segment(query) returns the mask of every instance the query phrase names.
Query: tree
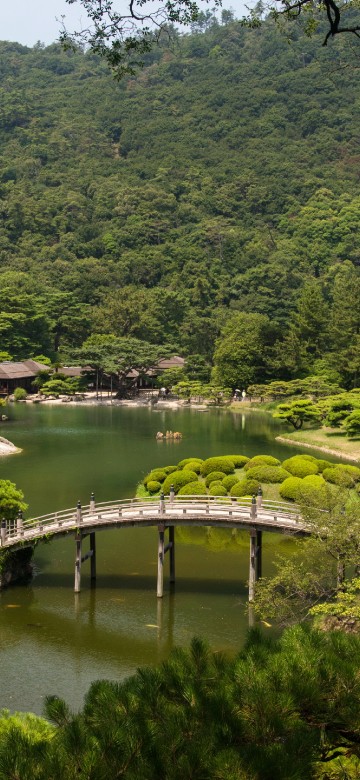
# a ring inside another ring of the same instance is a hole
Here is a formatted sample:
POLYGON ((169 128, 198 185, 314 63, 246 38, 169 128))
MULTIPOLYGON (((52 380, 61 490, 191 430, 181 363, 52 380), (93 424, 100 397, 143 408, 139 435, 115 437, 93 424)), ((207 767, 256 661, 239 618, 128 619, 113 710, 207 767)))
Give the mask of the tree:
POLYGON ((28 505, 24 501, 24 495, 22 491, 18 489, 15 484, 8 480, 0 480, 0 519, 5 519, 10 521, 15 520, 20 510, 25 511, 28 505))
MULTIPOLYGON (((80 31, 70 34, 64 27, 60 37, 64 45, 68 47, 76 41, 90 46, 93 51, 104 57, 120 77, 125 73, 133 73, 135 68, 142 64, 142 59, 163 34, 174 33, 173 24, 197 26, 197 31, 214 24, 214 14, 208 11, 204 14, 195 0, 168 0, 149 11, 149 4, 140 1, 130 0, 127 9, 122 11, 116 0, 109 0, 105 3, 100 0, 78 0, 86 12, 89 20, 89 26, 80 31)), ((312 0, 276 0, 267 9, 276 20, 284 16, 290 21, 305 12, 307 34, 311 34, 324 18, 328 28, 322 44, 327 45, 329 39, 341 33, 349 32, 360 38, 360 26, 352 12, 352 4, 349 9, 332 0, 324 0, 320 6, 314 6, 312 0)), ((258 2, 243 21, 244 25, 256 28, 262 24, 265 7, 262 2, 258 2)), ((215 8, 220 5, 219 0, 214 0, 215 8)), ((74 4, 77 0, 66 0, 70 4, 74 4)), ((223 20, 231 23, 232 17, 223 20)))
POLYGON ((268 352, 267 348, 272 341, 272 331, 271 324, 267 316, 256 313, 239 312, 231 316, 227 321, 216 344, 214 356, 214 366, 213 377, 216 384, 220 384, 233 388, 246 387, 250 384, 263 381, 266 376, 268 368, 267 361, 268 352))
POLYGON ((305 421, 310 421, 314 422, 320 420, 321 416, 320 412, 316 405, 310 401, 305 399, 300 399, 289 403, 281 404, 277 407, 277 411, 273 413, 273 417, 287 421, 293 425, 296 430, 300 429, 305 421))

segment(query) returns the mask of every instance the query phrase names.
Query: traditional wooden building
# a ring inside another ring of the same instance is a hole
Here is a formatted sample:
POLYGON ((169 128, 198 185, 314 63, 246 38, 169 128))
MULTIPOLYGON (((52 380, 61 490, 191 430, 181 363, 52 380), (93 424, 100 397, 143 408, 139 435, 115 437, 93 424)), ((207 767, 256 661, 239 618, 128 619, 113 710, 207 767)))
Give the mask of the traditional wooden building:
POLYGON ((6 396, 12 394, 17 387, 22 387, 28 392, 33 392, 34 388, 32 383, 38 373, 42 371, 48 371, 49 367, 31 359, 18 362, 7 361, 0 363, 0 396, 6 396))

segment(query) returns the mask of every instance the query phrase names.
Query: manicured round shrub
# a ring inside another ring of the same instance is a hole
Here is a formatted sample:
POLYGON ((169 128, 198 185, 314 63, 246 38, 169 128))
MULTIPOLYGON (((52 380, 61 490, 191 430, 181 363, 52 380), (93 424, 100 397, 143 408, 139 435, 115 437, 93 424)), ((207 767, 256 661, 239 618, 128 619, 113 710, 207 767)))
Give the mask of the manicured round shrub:
POLYGON ((147 489, 150 494, 152 494, 156 493, 160 490, 161 486, 161 482, 154 480, 149 480, 147 483, 147 489))
POLYGON ((327 468, 329 468, 333 466, 334 465, 330 462, 322 459, 318 459, 316 460, 318 467, 319 473, 321 473, 327 468))
POLYGON ((245 466, 245 470, 248 471, 248 470, 258 466, 279 466, 281 461, 272 456, 266 455, 256 455, 247 462, 245 466))
POLYGON ((235 469, 233 461, 229 458, 220 456, 218 457, 212 457, 205 460, 202 465, 201 470, 202 475, 206 476, 214 471, 222 471, 225 475, 228 474, 233 473, 235 469))
POLYGON ((233 462, 236 469, 243 468, 245 465, 249 460, 250 459, 246 456, 242 455, 230 455, 225 457, 229 458, 232 462, 233 462))
POLYGON ((204 483, 199 481, 191 482, 185 485, 179 490, 178 494, 179 496, 190 495, 207 495, 207 491, 204 483))
POLYGON ((287 478, 280 486, 279 490, 281 497, 285 500, 298 500, 299 491, 303 485, 303 481, 301 478, 294 476, 287 478))
POLYGON ((229 475, 225 477, 224 477, 222 481, 222 484, 228 492, 229 492, 234 485, 239 482, 239 479, 234 475, 229 475))
POLYGON ((164 482, 165 479, 167 475, 165 471, 165 469, 162 469, 158 468, 160 469, 155 469, 145 476, 143 482, 146 487, 149 481, 157 481, 161 483, 164 482))
POLYGON ((313 456, 303 453, 301 455, 302 458, 311 462, 318 463, 318 459, 313 456))
POLYGON ((259 482, 257 480, 245 478, 241 480, 231 488, 230 493, 231 497, 238 497, 251 495, 257 494, 259 486, 259 482))
POLYGON ((14 391, 14 400, 17 401, 25 400, 27 398, 28 394, 25 388, 20 387, 16 387, 14 391))
POLYGON ((205 480, 206 487, 207 486, 208 488, 210 484, 215 481, 220 481, 221 483, 223 479, 227 476, 223 473, 225 472, 218 471, 214 471, 209 473, 205 480))
POLYGON ((318 466, 316 461, 314 462, 310 461, 308 457, 300 455, 296 455, 282 462, 282 467, 291 474, 296 477, 302 478, 308 475, 318 473, 318 466))
POLYGON ((345 470, 341 469, 336 466, 332 468, 328 468, 323 471, 323 476, 326 481, 330 483, 345 487, 350 487, 354 485, 355 481, 353 477, 345 470))
POLYGON ((178 469, 181 469, 189 463, 195 461, 201 464, 203 463, 203 459, 195 457, 191 457, 193 458, 187 458, 180 461, 177 466, 178 469))
POLYGON ((290 473, 281 467, 261 465, 250 469, 246 473, 248 478, 252 478, 265 483, 279 483, 283 482, 286 478, 290 476, 290 473))
POLYGON ((225 496, 227 495, 227 491, 224 487, 221 482, 217 482, 215 481, 210 484, 209 489, 209 494, 213 496, 225 496))
POLYGON ((201 469, 201 462, 200 462, 196 460, 192 460, 183 467, 184 470, 189 469, 193 471, 198 474, 200 473, 201 469))
POLYGON ((323 488, 326 484, 326 482, 322 475, 316 474, 312 475, 309 475, 302 479, 304 485, 313 487, 314 488, 319 489, 323 488))
POLYGON ((167 466, 163 469, 167 475, 172 473, 177 470, 177 466, 171 465, 169 466, 167 466))
POLYGON ((327 483, 321 475, 308 475, 302 480, 302 484, 298 491, 298 500, 304 500, 318 497, 319 495, 324 489, 327 483))
POLYGON ((338 463, 340 464, 336 464, 336 467, 341 470, 344 471, 350 475, 353 479, 353 480, 357 482, 360 481, 360 469, 359 467, 348 464, 342 464, 338 463))
POLYGON ((183 486, 192 482, 198 482, 198 477, 196 473, 186 469, 181 471, 176 471, 168 475, 165 480, 163 484, 163 490, 165 495, 169 495, 171 486, 173 484, 175 493, 178 493, 183 486))

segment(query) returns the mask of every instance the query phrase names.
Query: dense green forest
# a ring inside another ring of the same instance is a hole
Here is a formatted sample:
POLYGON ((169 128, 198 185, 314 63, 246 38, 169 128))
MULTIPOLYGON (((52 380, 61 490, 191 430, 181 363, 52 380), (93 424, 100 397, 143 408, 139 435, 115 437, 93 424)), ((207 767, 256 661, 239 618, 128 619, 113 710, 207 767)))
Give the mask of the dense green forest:
POLYGON ((327 50, 320 47, 321 36, 308 40, 298 23, 290 27, 290 44, 270 20, 258 30, 245 30, 229 13, 221 25, 212 17, 200 20, 191 33, 162 43, 145 56, 145 68, 117 83, 103 62, 87 51, 64 51, 57 45, 29 49, 15 43, 0 43, 1 94, 0 109, 0 320, 1 350, 15 358, 44 355, 69 354, 93 333, 136 337, 160 346, 169 344, 184 355, 203 355, 230 385, 240 381, 226 365, 247 363, 246 383, 276 378, 288 379, 309 374, 325 375, 348 388, 360 382, 359 106, 356 64, 349 61, 345 39, 327 50))

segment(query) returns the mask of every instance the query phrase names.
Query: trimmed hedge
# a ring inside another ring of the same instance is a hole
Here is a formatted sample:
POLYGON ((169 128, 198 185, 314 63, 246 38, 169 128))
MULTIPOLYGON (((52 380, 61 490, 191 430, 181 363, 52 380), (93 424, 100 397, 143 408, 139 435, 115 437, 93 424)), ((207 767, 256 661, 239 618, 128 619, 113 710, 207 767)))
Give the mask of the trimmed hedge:
POLYGON ((222 484, 228 492, 230 491, 233 486, 239 482, 239 478, 234 475, 229 475, 225 477, 224 477, 222 481, 222 484))
POLYGON ((330 462, 322 459, 317 459, 317 463, 320 474, 321 473, 327 468, 329 468, 335 465, 330 462))
POLYGON ((316 489, 323 488, 326 484, 326 482, 323 476, 318 474, 313 474, 315 475, 308 475, 302 480, 305 485, 309 485, 316 489))
POLYGON ((195 457, 190 457, 192 458, 187 458, 182 460, 177 464, 177 468, 181 470, 181 469, 189 463, 195 461, 201 464, 204 462, 203 459, 195 457))
POLYGON ((242 455, 227 455, 229 456, 224 456, 229 459, 233 462, 236 469, 243 468, 248 461, 250 460, 249 457, 242 455))
POLYGON ((206 487, 210 487, 209 486, 212 482, 217 481, 222 482, 223 478, 227 476, 223 473, 225 472, 218 471, 214 471, 209 473, 205 480, 206 487))
POLYGON ((227 491, 225 487, 223 486, 221 482, 212 482, 209 487, 209 494, 215 496, 225 496, 227 495, 227 491))
POLYGON ((191 482, 185 485, 179 490, 178 494, 179 496, 186 495, 207 495, 207 491, 204 483, 199 481, 191 482))
POLYGON ((347 464, 342 464, 338 463, 340 464, 336 464, 336 467, 341 470, 347 472, 351 477, 352 475, 353 480, 357 482, 360 481, 360 469, 359 467, 347 464))
POLYGON ((202 464, 198 461, 197 460, 193 460, 183 466, 183 470, 191 470, 198 474, 200 474, 202 464))
POLYGON ((355 480, 352 475, 345 470, 336 466, 332 468, 328 468, 323 471, 323 476, 326 481, 332 484, 335 484, 339 486, 348 487, 354 486, 355 480))
POLYGON ((314 498, 320 494, 323 491, 327 484, 324 478, 320 475, 308 475, 302 480, 302 484, 298 492, 298 500, 304 500, 314 498))
POLYGON ((214 471, 221 471, 226 475, 234 472, 235 468, 233 461, 229 458, 220 456, 218 457, 212 457, 205 460, 202 465, 201 470, 202 475, 206 477, 209 474, 214 471))
POLYGON ((287 478, 280 486, 279 490, 281 497, 287 500, 292 500, 297 501, 299 493, 303 485, 303 481, 301 478, 294 476, 287 478))
POLYGON ((274 466, 272 467, 281 466, 281 461, 272 456, 264 455, 257 455, 252 458, 246 463, 245 467, 245 471, 247 471, 258 466, 274 466))
POLYGON ((259 482, 257 480, 245 478, 241 480, 231 488, 230 493, 231 497, 238 497, 257 494, 259 486, 259 482))
POLYGON ((149 480, 147 483, 147 489, 150 494, 153 494, 159 491, 161 487, 161 483, 158 481, 153 480, 149 480))
POLYGON ((281 467, 261 465, 250 469, 246 472, 247 478, 252 478, 265 483, 282 483, 286 478, 290 476, 290 473, 281 467))
POLYGON ((309 456, 296 455, 282 462, 282 467, 292 475, 299 478, 302 478, 308 475, 314 474, 318 473, 319 469, 316 460, 313 462, 309 460, 309 456))
POLYGON ((165 466, 163 470, 164 470, 166 474, 168 474, 172 473, 177 470, 177 466, 173 465, 169 466, 165 466))
POLYGON ((196 473, 186 469, 181 471, 176 471, 168 475, 165 480, 163 484, 163 490, 165 495, 169 495, 171 486, 173 484, 175 493, 178 493, 183 486, 192 482, 198 482, 198 477, 196 473))
POLYGON ((160 468, 152 470, 149 474, 148 473, 145 477, 143 481, 144 485, 147 486, 148 482, 151 481, 157 481, 161 483, 166 479, 167 475, 166 471, 162 468, 160 468))

